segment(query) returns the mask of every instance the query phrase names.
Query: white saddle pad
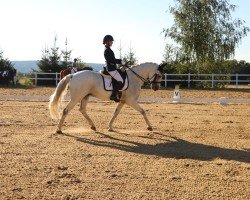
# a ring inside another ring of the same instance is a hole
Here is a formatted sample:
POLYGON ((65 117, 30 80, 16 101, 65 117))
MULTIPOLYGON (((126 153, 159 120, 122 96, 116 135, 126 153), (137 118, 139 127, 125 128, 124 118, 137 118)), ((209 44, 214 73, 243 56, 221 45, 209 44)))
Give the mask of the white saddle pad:
MULTIPOLYGON (((112 81, 110 76, 106 76, 102 75, 104 88, 106 91, 112 91, 113 89, 112 81)), ((126 76, 125 83, 122 89, 118 91, 122 91, 127 90, 129 84, 128 80, 128 76, 127 78, 126 76)))

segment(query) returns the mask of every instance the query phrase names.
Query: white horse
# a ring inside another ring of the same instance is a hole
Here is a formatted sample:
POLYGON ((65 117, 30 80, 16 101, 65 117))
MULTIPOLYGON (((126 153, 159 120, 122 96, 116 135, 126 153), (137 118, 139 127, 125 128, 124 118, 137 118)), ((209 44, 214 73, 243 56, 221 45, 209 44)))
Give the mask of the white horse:
MULTIPOLYGON (((82 71, 72 75, 68 75, 61 80, 58 85, 54 93, 50 96, 49 109, 52 119, 60 119, 58 126, 57 133, 62 133, 61 129, 66 116, 73 107, 80 101, 80 108, 79 110, 87 120, 90 125, 92 130, 96 131, 95 125, 86 112, 86 107, 88 100, 89 96, 93 96, 100 99, 104 100, 108 100, 112 92, 104 90, 102 77, 100 73, 91 71, 82 71), (69 85, 69 88, 71 99, 61 114, 61 102, 66 92, 67 85, 69 85)), ((160 88, 160 84, 162 77, 162 67, 154 63, 145 63, 126 69, 129 81, 129 86, 127 90, 123 91, 120 101, 117 106, 109 123, 109 131, 113 131, 113 123, 115 119, 119 113, 125 103, 141 113, 145 120, 147 125, 147 129, 152 131, 152 127, 144 111, 137 102, 141 88, 144 82, 148 82, 151 84, 151 88, 156 91, 160 88)))

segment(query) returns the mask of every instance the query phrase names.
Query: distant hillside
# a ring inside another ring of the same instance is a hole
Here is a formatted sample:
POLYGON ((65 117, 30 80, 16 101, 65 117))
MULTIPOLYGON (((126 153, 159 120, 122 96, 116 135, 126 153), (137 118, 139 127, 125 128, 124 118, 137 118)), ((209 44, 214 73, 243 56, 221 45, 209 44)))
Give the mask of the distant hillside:
MULTIPOLYGON (((39 69, 38 64, 37 66, 37 61, 33 60, 29 60, 31 61, 11 61, 14 65, 14 67, 17 71, 19 73, 29 73, 34 71, 32 70, 34 70, 38 71, 39 69)), ((88 66, 92 67, 95 70, 93 71, 98 71, 103 68, 101 67, 105 64, 95 63, 84 63, 88 66)))
POLYGON ((17 71, 19 73, 29 73, 33 71, 33 69, 35 70, 39 70, 38 66, 37 65, 37 61, 11 61, 14 65, 14 67, 17 71))

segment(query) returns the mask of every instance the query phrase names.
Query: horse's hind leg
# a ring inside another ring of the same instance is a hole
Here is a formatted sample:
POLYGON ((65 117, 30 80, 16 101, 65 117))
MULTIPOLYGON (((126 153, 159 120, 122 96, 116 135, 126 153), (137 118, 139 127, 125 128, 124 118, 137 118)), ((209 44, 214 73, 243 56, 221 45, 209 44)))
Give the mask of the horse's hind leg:
POLYGON ((136 110, 140 112, 143 116, 146 123, 148 127, 146 128, 151 131, 152 131, 152 127, 147 117, 145 112, 136 101, 129 101, 131 102, 126 102, 127 104, 136 110))
POLYGON ((112 126, 115 119, 117 117, 121 110, 124 104, 124 103, 119 102, 117 105, 117 106, 113 114, 112 118, 109 123, 109 127, 108 131, 113 131, 113 126, 112 126))
POLYGON ((61 128, 66 117, 70 110, 72 110, 75 105, 76 105, 77 101, 74 101, 70 100, 70 101, 67 105, 65 109, 64 108, 62 116, 58 125, 57 133, 60 134, 62 133, 61 128))
POLYGON ((96 128, 93 122, 90 118, 86 112, 86 106, 88 102, 89 97, 88 95, 81 100, 81 104, 79 110, 87 120, 90 125, 92 130, 96 131, 96 128))

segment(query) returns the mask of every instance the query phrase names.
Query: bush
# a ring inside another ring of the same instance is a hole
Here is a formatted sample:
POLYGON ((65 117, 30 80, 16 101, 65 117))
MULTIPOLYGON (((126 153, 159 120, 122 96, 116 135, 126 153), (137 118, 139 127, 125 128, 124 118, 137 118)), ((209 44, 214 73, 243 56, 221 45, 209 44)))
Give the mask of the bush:
MULTIPOLYGON (((199 80, 201 79, 198 74, 237 74, 235 73, 242 74, 250 74, 250 63, 248 63, 244 61, 228 60, 224 61, 209 61, 209 60, 202 63, 195 62, 189 63, 181 63, 176 61, 172 62, 165 63, 161 64, 164 66, 164 72, 168 74, 197 74, 197 76, 192 76, 192 80, 194 79, 199 80)), ((190 87, 207 88, 212 87, 212 83, 210 82, 190 82, 190 87)), ((168 82, 168 86, 172 87, 177 84, 179 84, 183 87, 188 87, 188 83, 183 81, 177 81, 173 82, 168 82)), ((217 88, 221 88, 225 87, 225 85, 230 83, 229 81, 227 82, 214 82, 213 87, 217 88)), ((217 76, 215 80, 235 80, 235 76, 231 77, 222 77, 224 76, 219 77, 217 76)), ((181 76, 174 76, 174 79, 187 80, 187 76, 183 76, 179 75, 181 76)), ((207 77, 203 76, 202 77, 203 80, 207 80, 211 79, 211 75, 207 77)), ((246 77, 241 77, 240 80, 247 80, 250 78, 246 77)), ((234 83, 236 82, 231 82, 234 83)))

